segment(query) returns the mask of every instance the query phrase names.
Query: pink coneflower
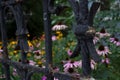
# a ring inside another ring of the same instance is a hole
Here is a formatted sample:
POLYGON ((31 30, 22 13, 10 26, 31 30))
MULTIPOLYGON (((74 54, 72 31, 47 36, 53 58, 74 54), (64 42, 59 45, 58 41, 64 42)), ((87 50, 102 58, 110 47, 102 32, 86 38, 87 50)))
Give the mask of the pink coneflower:
POLYGON ((115 38, 110 38, 110 42, 114 43, 116 46, 120 46, 120 42, 119 39, 114 37, 115 38))
MULTIPOLYGON (((47 78, 48 77, 44 76, 43 75, 42 80, 47 80, 47 78)), ((60 80, 58 79, 54 77, 54 80, 60 80)))
POLYGON ((91 62, 91 69, 93 69, 93 71, 96 67, 96 62, 93 60, 91 60, 90 64, 91 62))
POLYGON ((98 34, 100 38, 106 37, 111 35, 108 33, 107 32, 103 27, 100 31, 101 32, 96 32, 96 34, 98 34))
POLYGON ((55 72, 58 72, 59 70, 59 68, 57 67, 53 67, 53 71, 55 72))
POLYGON ((57 39, 57 38, 54 34, 52 37, 52 41, 58 40, 57 39))
POLYGON ((68 48, 67 53, 70 57, 72 54, 73 54, 71 50, 69 49, 68 48))
POLYGON ((32 52, 34 53, 37 54, 35 53, 40 53, 42 51, 39 50, 34 51, 32 52))
POLYGON ((64 68, 64 72, 67 73, 74 73, 75 72, 74 68, 64 68))
POLYGON ((59 30, 63 30, 69 27, 65 25, 60 22, 60 23, 57 24, 52 27, 53 32, 54 31, 59 30))
POLYGON ((58 79, 54 77, 54 80, 60 80, 58 79))
POLYGON ((29 52, 33 51, 34 49, 34 47, 32 46, 29 47, 29 52))
POLYGON ((37 63, 33 61, 34 60, 29 60, 29 65, 35 65, 37 63))
POLYGON ((17 72, 15 68, 13 68, 13 73, 12 73, 15 77, 17 74, 17 72))
POLYGON ((40 53, 42 52, 39 50, 34 51, 32 52, 35 53, 34 58, 36 59, 40 59, 41 57, 40 53))
POLYGON ((109 64, 110 62, 109 58, 106 58, 102 60, 102 63, 109 64))
POLYGON ((104 55, 102 56, 108 55, 108 52, 110 54, 112 52, 110 52, 108 47, 106 46, 100 45, 97 50, 96 50, 99 55, 104 55))
POLYGON ((99 38, 95 36, 93 40, 93 43, 96 44, 99 40, 99 38))
POLYGON ((64 69, 72 68, 76 67, 74 68, 81 67, 81 61, 73 61, 69 60, 65 65, 64 63, 64 69))
POLYGON ((43 75, 42 80, 47 80, 47 78, 48 77, 44 76, 43 75))
POLYGON ((3 52, 2 48, 1 50, 0 48, 0 53, 3 52))

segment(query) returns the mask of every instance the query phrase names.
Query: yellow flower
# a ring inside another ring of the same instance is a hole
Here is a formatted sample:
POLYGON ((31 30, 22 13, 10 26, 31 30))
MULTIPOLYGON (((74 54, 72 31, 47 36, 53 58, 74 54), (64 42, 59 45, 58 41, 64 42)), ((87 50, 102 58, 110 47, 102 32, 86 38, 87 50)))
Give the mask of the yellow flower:
POLYGON ((27 57, 31 57, 31 53, 27 53, 27 57))
POLYGON ((60 34, 61 32, 60 31, 56 31, 56 34, 60 34))
POLYGON ((72 44, 69 43, 66 45, 70 46, 72 44))
POLYGON ((18 42, 14 41, 13 41, 9 44, 14 45, 18 42))
POLYGON ((13 52, 9 52, 10 55, 13 55, 13 52))
POLYGON ((60 38, 59 36, 56 37, 58 41, 60 38))
POLYGON ((67 47, 65 48, 66 52, 69 48, 67 47))
POLYGON ((43 49, 40 54, 43 55, 45 54, 45 51, 43 49))
POLYGON ((28 40, 28 45, 31 46, 33 46, 33 44, 29 41, 28 40))
POLYGON ((75 42, 71 42, 71 45, 75 45, 76 43, 75 42))
POLYGON ((40 61, 38 61, 37 64, 40 65, 43 63, 40 61))
POLYGON ((27 34, 27 37, 30 37, 30 34, 27 34))
POLYGON ((14 54, 18 54, 16 53, 19 51, 15 50, 13 52, 14 54))
POLYGON ((3 46, 0 46, 0 50, 2 47, 3 46))
POLYGON ((1 44, 2 44, 1 40, 0 43, 1 44))
POLYGON ((19 58, 19 55, 15 55, 16 58, 19 58))
POLYGON ((63 35, 61 32, 58 36, 62 37, 63 35))

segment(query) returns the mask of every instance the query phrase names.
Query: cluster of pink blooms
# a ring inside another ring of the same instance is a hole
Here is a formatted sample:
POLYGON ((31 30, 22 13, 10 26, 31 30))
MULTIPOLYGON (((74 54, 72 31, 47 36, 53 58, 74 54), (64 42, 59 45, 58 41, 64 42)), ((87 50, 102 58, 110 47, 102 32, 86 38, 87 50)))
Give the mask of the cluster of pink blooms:
POLYGON ((118 38, 112 37, 111 39, 110 37, 110 42, 114 43, 116 46, 120 46, 120 42, 118 38))
MULTIPOLYGON (((68 72, 69 68, 82 68, 82 60, 78 61, 75 61, 69 60, 65 62, 64 63, 64 64, 63 68, 64 66, 64 71, 67 72, 68 72)), ((96 65, 95 61, 93 60, 92 59, 90 63, 91 65, 91 69, 95 69, 96 65)), ((70 57, 72 55, 72 51, 69 49, 68 49, 67 53, 70 57)))
MULTIPOLYGON (((112 54, 111 53, 108 47, 106 46, 100 45, 96 50, 99 55, 102 56, 103 56, 102 63, 104 63, 109 64, 110 62, 109 57, 108 59, 108 54, 112 54)), ((101 32, 96 32, 96 35, 98 35, 94 37, 93 42, 95 44, 100 41, 101 38, 110 36, 109 32, 108 34, 107 31, 103 28, 99 31, 101 32)), ((69 68, 80 67, 81 69, 82 65, 82 61, 77 62, 75 61, 70 61, 70 60, 65 64, 64 65, 64 71, 67 71, 69 68)), ((120 45, 120 41, 118 41, 118 40, 114 38, 110 38, 110 41, 117 45, 118 47, 120 45)), ((91 62, 91 69, 96 69, 96 64, 94 60, 91 60, 90 64, 91 62)), ((71 56, 73 52, 69 49, 68 48, 67 53, 70 57, 71 56)))
MULTIPOLYGON (((78 61, 73 61, 70 60, 66 61, 67 62, 63 65, 64 69, 64 72, 70 73, 69 70, 72 69, 82 68, 82 60, 78 61)), ((96 64, 94 60, 91 60, 90 65, 91 63, 91 69, 96 69, 96 64)))

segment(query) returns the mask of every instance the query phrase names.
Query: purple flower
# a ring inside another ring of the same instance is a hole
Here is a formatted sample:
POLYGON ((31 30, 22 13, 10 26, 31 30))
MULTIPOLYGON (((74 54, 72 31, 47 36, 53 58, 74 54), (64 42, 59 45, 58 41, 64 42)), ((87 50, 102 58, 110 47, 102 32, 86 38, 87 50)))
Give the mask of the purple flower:
POLYGON ((67 53, 70 57, 72 55, 72 51, 69 49, 68 48, 67 53))
POLYGON ((2 48, 1 50, 0 48, 0 53, 3 52, 2 48))
POLYGON ((120 46, 120 42, 118 38, 112 37, 114 38, 110 38, 110 42, 114 43, 116 46, 120 46))
POLYGON ((33 61, 34 60, 29 60, 29 65, 35 65, 37 63, 33 61))
POLYGON ((99 55, 103 55, 104 56, 109 54, 107 53, 111 54, 111 52, 110 52, 108 47, 106 46, 100 45, 97 50, 96 50, 99 55))
POLYGON ((54 34, 52 37, 52 41, 58 40, 57 39, 57 38, 54 34))
POLYGON ((81 67, 81 61, 72 61, 70 60, 66 62, 63 67, 64 67, 64 71, 68 70, 70 68, 74 68, 81 67))
POLYGON ((96 34, 98 34, 100 38, 106 37, 111 35, 108 33, 107 32, 103 27, 100 31, 101 32, 96 32, 96 34))
POLYGON ((48 77, 44 76, 43 75, 42 80, 47 80, 47 78, 48 77))
POLYGON ((110 62, 109 58, 106 58, 102 60, 102 64, 103 63, 109 64, 110 62))
POLYGON ((17 74, 17 72, 15 68, 13 68, 13 73, 12 73, 15 77, 17 74))
POLYGON ((93 69, 93 71, 96 67, 96 64, 94 60, 91 60, 90 64, 91 62, 91 69, 93 69))
POLYGON ((95 45, 99 40, 99 38, 98 37, 94 37, 93 42, 95 45))

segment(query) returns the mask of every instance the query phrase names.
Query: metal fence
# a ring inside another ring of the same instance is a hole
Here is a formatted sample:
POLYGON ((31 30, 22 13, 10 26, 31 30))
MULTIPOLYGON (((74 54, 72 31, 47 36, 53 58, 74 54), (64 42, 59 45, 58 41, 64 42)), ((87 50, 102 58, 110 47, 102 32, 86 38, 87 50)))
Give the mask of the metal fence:
MULTIPOLYGON (((27 58, 27 54, 29 47, 27 42, 27 38, 28 30, 27 30, 25 21, 22 9, 22 0, 0 0, 0 22, 1 32, 3 52, 2 53, 3 57, 0 60, 1 63, 4 69, 5 77, 6 80, 11 80, 10 75, 10 66, 14 67, 17 71, 18 75, 20 76, 20 80, 31 80, 32 75, 35 73, 43 73, 47 76, 47 80, 53 80, 54 77, 58 78, 60 80, 79 80, 69 74, 66 74, 58 72, 53 72, 52 67, 53 63, 52 58, 52 50, 51 31, 51 21, 50 17, 52 13, 57 13, 55 12, 57 8, 54 5, 54 0, 42 0, 43 4, 43 16, 44 24, 45 38, 45 42, 46 60, 46 68, 44 68, 28 65, 26 62, 27 58), (17 28, 16 34, 18 41, 17 47, 18 46, 19 46, 21 51, 21 62, 18 62, 10 60, 8 57, 7 42, 6 23, 5 17, 6 17, 5 13, 8 8, 11 10, 14 16, 16 22, 17 28)), ((94 3, 92 6, 90 12, 88 9, 87 4, 88 6, 88 1, 86 0, 68 0, 70 3, 75 14, 76 24, 77 25, 73 25, 76 27, 75 35, 77 36, 78 43, 74 51, 74 53, 71 57, 71 58, 76 56, 75 52, 79 53, 80 49, 82 51, 83 69, 83 74, 86 76, 90 75, 91 71, 90 64, 90 56, 97 62, 101 61, 100 60, 97 54, 96 54, 92 40, 94 35, 94 31, 92 27, 91 27, 93 24, 93 19, 98 8, 100 4, 101 3, 94 3), (80 45, 82 46, 79 46, 80 45), (89 64, 86 64, 87 63, 89 64)))

